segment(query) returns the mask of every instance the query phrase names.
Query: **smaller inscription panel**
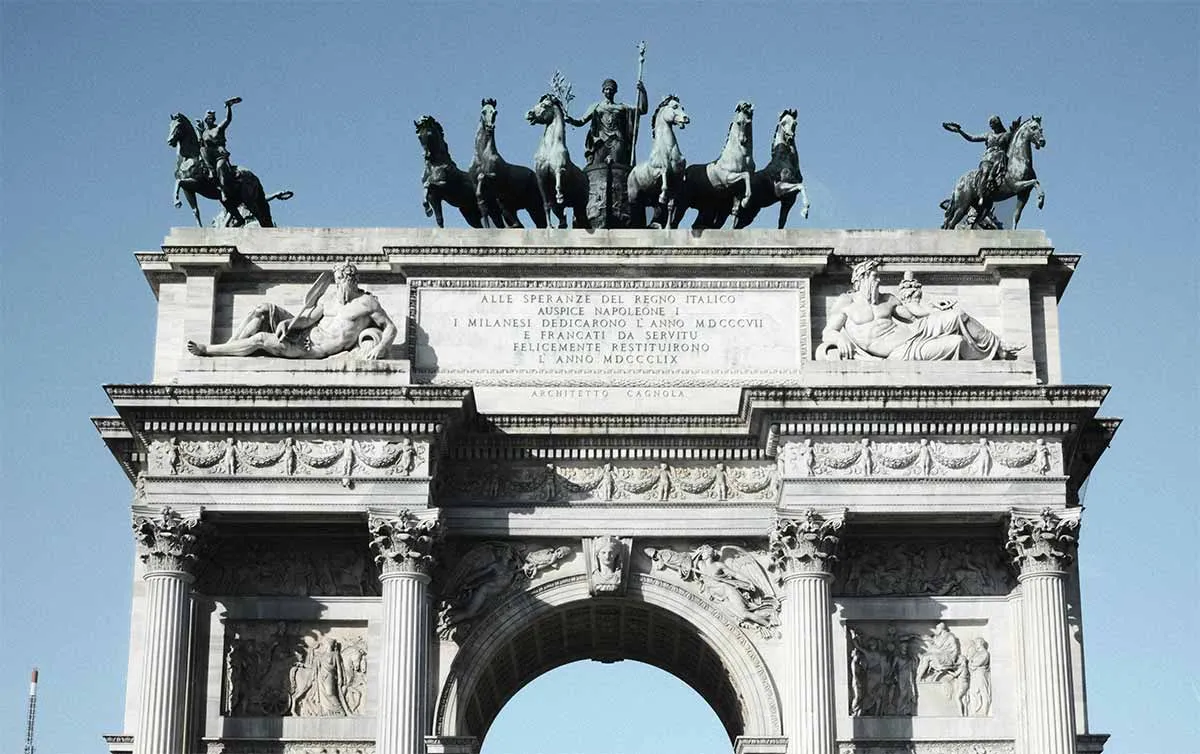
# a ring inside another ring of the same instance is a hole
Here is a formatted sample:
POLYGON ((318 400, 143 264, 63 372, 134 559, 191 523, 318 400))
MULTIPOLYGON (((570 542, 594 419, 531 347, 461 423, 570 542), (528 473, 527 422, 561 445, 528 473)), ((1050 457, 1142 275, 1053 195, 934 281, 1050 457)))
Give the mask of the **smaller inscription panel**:
POLYGON ((793 280, 522 280, 455 279, 451 280, 413 280, 410 319, 414 376, 418 381, 445 382, 469 378, 473 384, 632 384, 727 385, 768 377, 794 380, 808 353, 806 283, 793 280))

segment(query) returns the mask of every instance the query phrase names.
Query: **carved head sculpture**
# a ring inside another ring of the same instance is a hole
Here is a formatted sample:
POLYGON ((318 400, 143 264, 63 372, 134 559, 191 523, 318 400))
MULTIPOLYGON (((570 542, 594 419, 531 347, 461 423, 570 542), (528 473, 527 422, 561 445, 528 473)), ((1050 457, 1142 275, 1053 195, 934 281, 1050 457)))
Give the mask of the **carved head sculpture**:
POLYGON ((1002 119, 997 115, 991 115, 988 122, 993 131, 997 133, 1003 133, 1005 130, 1002 119))
POLYGON ((851 276, 851 283, 854 290, 865 294, 870 301, 874 301, 878 292, 879 283, 877 270, 880 265, 879 261, 875 259, 868 259, 853 265, 851 276))
POLYGON ((490 131, 495 129, 496 116, 498 111, 497 102, 494 98, 485 98, 481 100, 481 113, 480 117, 481 127, 490 131))
POLYGON ((348 260, 336 265, 333 269, 334 280, 339 300, 344 304, 359 294, 357 267, 348 260))
POLYGON ((601 574, 612 574, 620 571, 621 563, 621 551, 619 542, 613 536, 606 536, 600 542, 596 551, 597 569, 601 574))
POLYGON ((204 119, 204 124, 209 127, 212 127, 216 125, 216 112, 213 110, 207 110, 204 119))
POLYGON ((617 82, 613 79, 607 77, 602 84, 602 93, 606 100, 612 102, 618 90, 617 82))
POLYGON ((690 118, 683 109, 679 97, 674 94, 668 94, 659 104, 652 115, 650 128, 654 129, 661 112, 665 123, 677 125, 681 130, 690 122, 690 118))

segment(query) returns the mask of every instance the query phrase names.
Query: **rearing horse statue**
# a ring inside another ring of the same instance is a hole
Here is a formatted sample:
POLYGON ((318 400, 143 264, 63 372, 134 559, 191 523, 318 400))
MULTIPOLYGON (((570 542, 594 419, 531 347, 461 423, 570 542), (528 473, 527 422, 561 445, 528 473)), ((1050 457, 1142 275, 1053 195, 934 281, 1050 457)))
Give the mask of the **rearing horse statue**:
POLYGON ((704 165, 689 165, 686 169, 683 195, 686 201, 677 203, 676 210, 671 219, 671 227, 677 227, 687 209, 696 208, 698 213, 692 229, 719 228, 718 221, 728 206, 736 221, 743 208, 748 207, 751 191, 751 178, 755 168, 753 154, 753 106, 748 102, 742 101, 737 104, 724 147, 718 159, 704 165), (735 190, 734 184, 742 183, 741 192, 735 190))
MULTIPOLYGON (((780 206, 778 228, 783 229, 798 194, 802 199, 801 212, 803 217, 808 218, 809 204, 799 163, 795 140, 798 118, 797 109, 786 109, 780 113, 772 143, 772 159, 765 168, 754 173, 751 180, 751 191, 748 204, 738 215, 733 226, 736 230, 747 227, 757 216, 760 211, 778 202, 780 206)), ((731 212, 727 211, 717 217, 716 227, 722 227, 731 212)))
POLYGON ((682 129, 691 121, 677 96, 669 93, 655 109, 651 121, 653 140, 649 158, 632 169, 628 178, 627 186, 633 227, 643 227, 645 223, 645 207, 655 205, 654 215, 649 227, 656 228, 667 228, 672 214, 675 210, 683 184, 686 162, 679 147, 674 130, 675 125, 682 129))
POLYGON ((434 216, 438 228, 445 227, 442 206, 443 200, 459 209, 465 221, 472 227, 481 228, 483 224, 475 197, 474 181, 468 173, 459 169, 450 154, 444 135, 444 130, 438 121, 430 115, 424 115, 414 123, 418 139, 424 151, 424 169, 422 184, 424 190, 423 205, 426 216, 434 216))
POLYGON ((1044 205, 1045 196, 1033 166, 1032 149, 1044 147, 1046 143, 1040 116, 1035 116, 1016 126, 1007 153, 1008 158, 1006 171, 999 188, 993 193, 979 196, 977 168, 967 172, 958 179, 946 210, 942 229, 954 229, 964 218, 973 206, 976 210, 976 223, 971 227, 978 227, 981 220, 989 215, 994 204, 1012 197, 1017 197, 1011 228, 1016 230, 1020 217, 1032 191, 1036 187, 1038 194, 1037 206, 1040 210, 1044 205))
POLYGON ((480 213, 486 223, 490 222, 493 226, 517 228, 524 227, 516 215, 517 211, 525 210, 537 228, 545 228, 547 224, 545 211, 533 171, 526 167, 507 163, 499 154, 495 141, 495 127, 497 112, 496 99, 486 98, 481 101, 481 111, 479 125, 476 135, 474 159, 468 171, 475 179, 475 195, 480 213))
MULTIPOLYGON (((179 194, 182 190, 198 224, 203 227, 196 199, 197 194, 217 201, 221 201, 221 190, 216 180, 200 158, 200 142, 193 123, 183 113, 173 113, 167 143, 178 151, 175 175, 174 202, 176 207, 181 206, 179 194)), ((274 227, 268 200, 260 181, 253 172, 234 166, 234 191, 229 203, 225 207, 232 219, 232 225, 239 226, 245 224, 238 207, 243 205, 262 227, 274 227)))
POLYGON ((566 211, 569 206, 572 213, 573 227, 583 229, 589 228, 587 216, 588 182, 582 170, 571 161, 565 137, 565 111, 561 101, 556 95, 548 93, 541 97, 536 105, 526 113, 526 118, 531 125, 544 124, 545 128, 534 159, 534 172, 547 218, 552 214, 558 219, 558 228, 567 228, 566 211))

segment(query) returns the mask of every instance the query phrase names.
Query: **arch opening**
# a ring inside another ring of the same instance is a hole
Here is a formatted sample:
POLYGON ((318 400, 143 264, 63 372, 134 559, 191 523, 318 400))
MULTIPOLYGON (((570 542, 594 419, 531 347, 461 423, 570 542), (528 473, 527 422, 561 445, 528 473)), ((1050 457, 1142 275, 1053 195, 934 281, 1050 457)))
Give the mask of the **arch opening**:
POLYGON ((669 673, 634 660, 605 664, 584 660, 561 666, 538 676, 503 707, 482 743, 481 754, 511 754, 528 751, 659 752, 666 748, 714 754, 729 752, 726 731, 712 708, 696 691, 669 673))
POLYGON ((658 668, 690 686, 712 709, 732 744, 740 736, 780 736, 779 701, 761 658, 742 630, 704 601, 681 588, 646 575, 635 575, 625 597, 590 598, 584 577, 568 577, 523 594, 496 609, 485 624, 468 635, 453 662, 438 700, 434 730, 438 736, 460 736, 482 741, 504 705, 523 687, 550 670, 581 660, 612 662, 631 659, 658 668))

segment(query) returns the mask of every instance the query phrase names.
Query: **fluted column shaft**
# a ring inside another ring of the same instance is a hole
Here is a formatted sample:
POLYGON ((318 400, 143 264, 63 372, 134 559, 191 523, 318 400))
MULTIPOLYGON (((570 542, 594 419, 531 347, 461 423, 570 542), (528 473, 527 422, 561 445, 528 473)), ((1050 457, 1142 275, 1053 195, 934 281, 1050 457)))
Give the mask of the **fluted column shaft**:
POLYGON ((133 527, 139 557, 144 565, 143 578, 146 584, 146 608, 138 722, 134 735, 134 754, 182 754, 184 750, 185 692, 190 624, 190 592, 194 577, 192 571, 201 547, 205 525, 200 522, 198 513, 188 518, 167 506, 153 514, 134 516, 133 527))
POLYGON ((786 577, 784 585, 783 623, 787 639, 788 661, 788 683, 791 693, 788 704, 790 724, 787 728, 790 754, 834 754, 836 743, 831 617, 830 575, 826 573, 795 573, 786 577))
POLYGON ((187 654, 186 648, 192 575, 179 571, 158 570, 147 572, 144 577, 147 587, 146 629, 143 649, 140 711, 134 741, 136 754, 181 754, 183 750, 184 694, 187 654))
POLYGON ((1064 572, 1043 572, 1022 576, 1022 633, 1024 649, 1024 685, 1027 710, 1027 752, 1041 754, 1075 754, 1075 721, 1068 642, 1064 572))
POLYGON ((422 573, 398 571, 381 575, 383 614, 382 648, 378 688, 379 700, 377 754, 421 754, 424 750, 424 739, 428 719, 427 700, 429 637, 428 576, 422 573))
POLYGON ((788 739, 788 754, 836 754, 836 729, 832 637, 831 567, 840 541, 835 534, 843 525, 844 511, 820 514, 810 508, 795 518, 779 518, 769 540, 772 570, 780 572, 784 595, 782 627, 786 637, 787 659, 784 726, 788 739))
POLYGON ((381 660, 379 666, 376 754, 424 754, 430 718, 428 707, 428 672, 431 630, 428 587, 430 580, 429 573, 434 563, 433 550, 443 534, 434 512, 423 511, 421 515, 404 510, 370 516, 371 545, 381 572, 382 604, 381 660))
POLYGON ((1027 754, 1076 754, 1076 731, 1068 632, 1065 580, 1068 566, 1074 561, 1080 522, 1078 509, 1056 511, 1046 508, 1036 515, 1011 512, 1006 546, 1018 570, 1022 593, 1021 618, 1025 719, 1023 751, 1027 754))

